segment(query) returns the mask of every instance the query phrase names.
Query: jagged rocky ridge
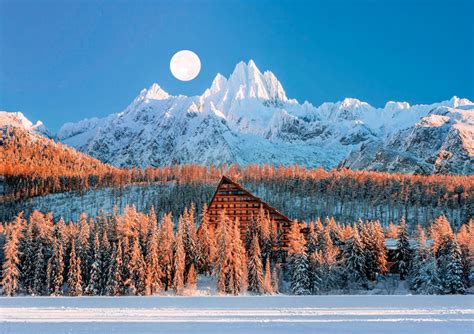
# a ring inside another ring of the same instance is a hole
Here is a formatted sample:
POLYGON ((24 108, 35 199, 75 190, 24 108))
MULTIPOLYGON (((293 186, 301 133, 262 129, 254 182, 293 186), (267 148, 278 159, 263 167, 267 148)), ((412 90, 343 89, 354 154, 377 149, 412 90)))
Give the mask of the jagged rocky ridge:
POLYGON ((57 139, 103 161, 119 166, 155 166, 179 163, 219 164, 228 163, 250 164, 255 163, 284 164, 298 164, 331 168, 339 166, 361 169, 429 174, 436 173, 472 174, 474 170, 473 156, 474 106, 471 101, 454 97, 450 100, 428 105, 410 105, 405 102, 388 102, 384 108, 377 108, 356 99, 347 98, 337 103, 324 103, 317 108, 308 102, 301 103, 288 98, 281 84, 271 71, 261 73, 253 61, 239 63, 228 79, 219 73, 213 81, 211 87, 200 96, 171 96, 157 84, 143 90, 125 110, 100 119, 96 118, 65 124, 57 134, 57 139))

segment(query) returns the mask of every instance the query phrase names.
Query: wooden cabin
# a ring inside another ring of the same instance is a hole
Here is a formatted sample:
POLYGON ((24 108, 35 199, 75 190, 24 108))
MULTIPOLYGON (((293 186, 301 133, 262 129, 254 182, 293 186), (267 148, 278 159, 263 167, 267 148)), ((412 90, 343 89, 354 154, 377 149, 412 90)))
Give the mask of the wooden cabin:
POLYGON ((291 226, 291 220, 270 205, 251 193, 240 185, 224 175, 220 181, 214 194, 208 206, 208 210, 211 226, 216 229, 221 211, 225 210, 227 216, 232 220, 238 218, 240 223, 241 233, 242 240, 244 239, 246 230, 251 227, 252 221, 258 217, 261 206, 272 221, 272 230, 277 231, 280 227, 283 233, 282 238, 284 248, 288 247, 288 233, 291 226))

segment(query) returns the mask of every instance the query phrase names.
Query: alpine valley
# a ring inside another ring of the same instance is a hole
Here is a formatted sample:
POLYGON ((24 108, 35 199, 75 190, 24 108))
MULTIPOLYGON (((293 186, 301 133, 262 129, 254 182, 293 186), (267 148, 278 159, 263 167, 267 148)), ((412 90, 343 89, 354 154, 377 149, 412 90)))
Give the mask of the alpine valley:
MULTIPOLYGON (((64 123, 54 139, 105 162, 119 167, 152 166, 192 163, 207 165, 212 164, 297 164, 313 167, 333 168, 343 166, 356 169, 424 174, 472 174, 474 170, 474 103, 466 99, 454 97, 449 100, 427 105, 410 105, 406 102, 387 102, 384 108, 377 108, 351 97, 335 103, 324 103, 317 108, 308 102, 301 103, 287 97, 282 85, 271 71, 261 72, 251 59, 248 63, 240 62, 228 78, 218 73, 210 87, 200 96, 171 96, 157 84, 142 90, 126 109, 103 118, 86 119, 76 123, 64 123)), ((19 113, 9 113, 9 119, 30 130, 51 136, 42 123, 32 124, 19 113)))

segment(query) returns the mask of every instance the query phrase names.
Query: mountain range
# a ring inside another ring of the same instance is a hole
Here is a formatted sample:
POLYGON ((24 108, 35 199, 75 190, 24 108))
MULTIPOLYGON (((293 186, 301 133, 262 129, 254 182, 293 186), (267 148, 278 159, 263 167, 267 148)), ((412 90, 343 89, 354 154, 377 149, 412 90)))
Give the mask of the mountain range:
POLYGON ((472 174, 474 170, 474 102, 456 97, 444 101, 427 105, 410 105, 406 102, 388 102, 382 109, 349 97, 337 103, 324 103, 317 107, 306 101, 302 103, 287 97, 282 85, 271 71, 261 72, 252 60, 247 63, 239 62, 228 78, 218 73, 210 87, 199 96, 170 95, 156 83, 145 89, 122 111, 103 118, 86 119, 76 123, 65 123, 53 137, 42 123, 32 124, 19 113, 7 113, 11 123, 15 117, 20 125, 50 137, 110 164, 122 167, 141 166, 160 166, 180 163, 217 164, 298 164, 314 167, 334 168, 343 166, 355 169, 426 174, 472 174))

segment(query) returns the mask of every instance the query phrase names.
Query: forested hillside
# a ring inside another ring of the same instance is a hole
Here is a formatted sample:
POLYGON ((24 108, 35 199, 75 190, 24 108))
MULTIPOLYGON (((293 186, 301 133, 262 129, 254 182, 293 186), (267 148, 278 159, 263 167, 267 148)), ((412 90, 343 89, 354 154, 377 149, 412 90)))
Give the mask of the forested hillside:
POLYGON ((76 220, 82 211, 94 216, 102 209, 108 212, 116 205, 120 213, 127 204, 134 204, 140 210, 147 211, 153 206, 159 211, 171 211, 176 216, 193 201, 199 209, 203 203, 209 202, 222 175, 227 175, 293 219, 308 221, 329 216, 343 223, 352 223, 360 219, 377 219, 385 226, 392 222, 396 223, 404 216, 411 230, 417 223, 427 227, 437 216, 446 215, 455 229, 474 216, 474 176, 422 176, 399 174, 353 171, 345 169, 328 171, 321 169, 306 169, 298 166, 284 167, 262 166, 251 166, 243 167, 233 166, 220 168, 189 165, 126 171, 118 186, 103 189, 55 194, 22 200, 0 203, 3 215, 0 220, 11 220, 18 212, 25 211, 25 216, 37 209, 51 211, 67 220, 76 220))
POLYGON ((54 192, 61 192, 107 185, 119 184, 117 179, 121 173, 119 169, 115 168, 65 145, 57 143, 53 140, 19 127, 5 127, 0 130, 0 173, 6 198, 1 199, 6 200, 36 196, 54 192))

